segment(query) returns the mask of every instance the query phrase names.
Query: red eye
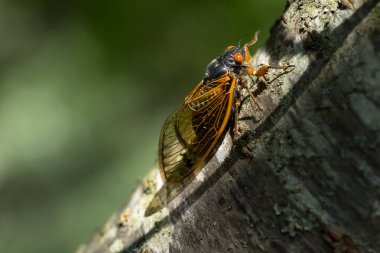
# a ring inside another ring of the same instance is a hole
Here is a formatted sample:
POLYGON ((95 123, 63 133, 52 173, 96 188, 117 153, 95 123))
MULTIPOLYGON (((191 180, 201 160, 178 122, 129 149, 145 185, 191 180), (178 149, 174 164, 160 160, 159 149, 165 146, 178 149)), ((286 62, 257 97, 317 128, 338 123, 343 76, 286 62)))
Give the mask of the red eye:
POLYGON ((243 57, 241 53, 235 53, 234 56, 234 60, 239 63, 242 63, 243 59, 243 57))

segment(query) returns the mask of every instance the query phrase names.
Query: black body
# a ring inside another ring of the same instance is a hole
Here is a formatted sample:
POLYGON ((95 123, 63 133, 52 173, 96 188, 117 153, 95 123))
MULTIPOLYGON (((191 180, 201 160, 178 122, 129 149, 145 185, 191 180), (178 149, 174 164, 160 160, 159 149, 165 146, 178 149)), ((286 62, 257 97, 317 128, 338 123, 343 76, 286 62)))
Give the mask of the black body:
POLYGON ((237 53, 240 53, 243 57, 244 58, 245 57, 245 53, 243 49, 239 49, 238 47, 233 46, 227 49, 226 49, 224 53, 220 56, 209 63, 206 69, 206 73, 203 79, 203 82, 206 83, 213 80, 217 79, 222 76, 226 74, 228 72, 232 72, 239 73, 240 70, 242 65, 235 60, 233 56, 237 53))

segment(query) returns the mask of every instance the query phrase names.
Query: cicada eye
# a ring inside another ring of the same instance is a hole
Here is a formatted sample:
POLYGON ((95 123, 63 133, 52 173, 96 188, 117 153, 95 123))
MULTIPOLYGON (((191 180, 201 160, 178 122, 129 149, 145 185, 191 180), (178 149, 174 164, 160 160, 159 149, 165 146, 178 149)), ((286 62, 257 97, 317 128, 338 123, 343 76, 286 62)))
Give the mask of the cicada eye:
POLYGON ((242 63, 243 61, 243 55, 240 53, 235 53, 234 56, 234 60, 238 63, 242 63))
POLYGON ((227 46, 226 50, 227 48, 227 50, 233 48, 235 46, 232 45, 228 45, 230 46, 227 46))

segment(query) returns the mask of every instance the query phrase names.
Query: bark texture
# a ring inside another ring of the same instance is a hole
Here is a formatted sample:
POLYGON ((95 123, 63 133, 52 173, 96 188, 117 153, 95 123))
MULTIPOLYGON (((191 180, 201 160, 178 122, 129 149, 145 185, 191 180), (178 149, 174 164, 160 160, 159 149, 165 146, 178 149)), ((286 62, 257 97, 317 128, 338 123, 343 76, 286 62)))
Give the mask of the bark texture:
POLYGON ((154 169, 137 188, 132 198, 124 209, 114 215, 94 236, 92 242, 79 248, 78 252, 279 252, 380 252, 380 5, 378 0, 314 0, 295 0, 289 1, 282 19, 273 27, 272 35, 265 48, 256 53, 254 59, 257 64, 283 65, 294 64, 296 68, 290 73, 278 76, 273 70, 269 77, 273 81, 266 87, 259 84, 255 91, 265 111, 252 108, 248 100, 244 102, 239 124, 241 135, 233 144, 228 134, 215 156, 177 198, 160 211, 148 217, 144 217, 145 209, 161 185, 158 169, 154 169))

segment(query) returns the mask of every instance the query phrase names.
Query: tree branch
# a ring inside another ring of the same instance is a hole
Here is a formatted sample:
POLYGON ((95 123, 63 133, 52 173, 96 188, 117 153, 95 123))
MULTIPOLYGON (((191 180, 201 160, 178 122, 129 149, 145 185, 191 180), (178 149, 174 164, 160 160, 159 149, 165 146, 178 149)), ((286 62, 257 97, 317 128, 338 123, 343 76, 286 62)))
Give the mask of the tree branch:
POLYGON ((144 216, 145 210, 162 184, 158 169, 154 169, 137 188, 130 201, 122 211, 114 215, 94 236, 92 242, 79 248, 78 252, 285 252, 380 252, 380 136, 380 5, 378 0, 358 0, 324 1, 290 0, 283 16, 272 29, 272 35, 265 48, 258 51, 254 58, 256 64, 284 65, 293 64, 297 67, 291 72, 280 76, 274 71, 270 73, 271 84, 265 87, 260 83, 255 92, 265 111, 252 108, 249 101, 244 101, 239 123, 242 135, 232 143, 231 136, 227 136, 214 157, 180 195, 160 211, 148 217, 144 216))

